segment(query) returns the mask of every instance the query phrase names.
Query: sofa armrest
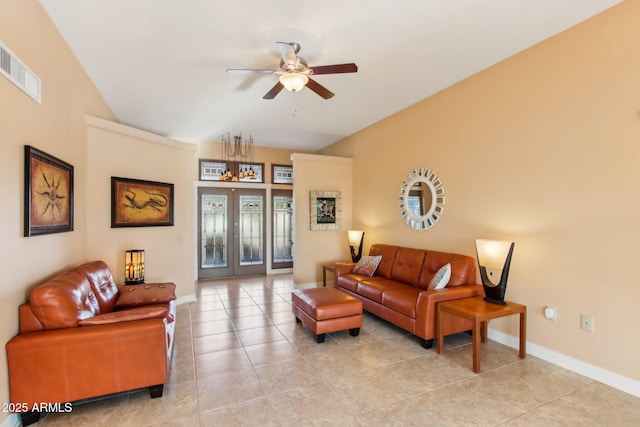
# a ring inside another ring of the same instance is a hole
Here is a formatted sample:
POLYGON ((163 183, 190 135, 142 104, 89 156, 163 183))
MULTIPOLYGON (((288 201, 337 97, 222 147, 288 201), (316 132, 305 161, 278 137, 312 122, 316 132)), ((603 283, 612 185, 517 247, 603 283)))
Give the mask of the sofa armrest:
MULTIPOLYGON (((436 305, 438 302, 485 295, 484 294, 483 287, 478 284, 471 285, 463 285, 448 287, 438 290, 428 290, 421 292, 418 298, 416 310, 416 335, 428 340, 436 337, 436 305)), ((453 322, 443 325, 444 335, 461 332, 472 328, 467 328, 467 322, 463 319, 459 322, 453 322)))
POLYGON ((164 319, 157 318, 102 325, 77 327, 33 332, 16 336, 6 344, 11 401, 31 404, 41 402, 67 402, 166 383, 168 378, 170 343, 169 330, 164 319))

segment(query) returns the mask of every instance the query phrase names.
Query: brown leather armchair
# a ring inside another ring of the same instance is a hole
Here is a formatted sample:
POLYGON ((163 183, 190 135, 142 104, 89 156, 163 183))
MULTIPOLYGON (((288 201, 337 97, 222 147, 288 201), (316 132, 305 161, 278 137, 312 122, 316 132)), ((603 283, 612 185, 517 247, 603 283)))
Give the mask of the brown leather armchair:
POLYGON ((139 285, 127 287, 117 287, 105 262, 95 261, 82 265, 57 276, 34 289, 28 302, 19 307, 19 334, 6 344, 9 372, 10 398, 13 407, 19 410, 24 426, 38 421, 41 408, 148 386, 152 398, 162 396, 163 386, 167 381, 173 342, 175 311, 175 285, 171 283, 139 285))

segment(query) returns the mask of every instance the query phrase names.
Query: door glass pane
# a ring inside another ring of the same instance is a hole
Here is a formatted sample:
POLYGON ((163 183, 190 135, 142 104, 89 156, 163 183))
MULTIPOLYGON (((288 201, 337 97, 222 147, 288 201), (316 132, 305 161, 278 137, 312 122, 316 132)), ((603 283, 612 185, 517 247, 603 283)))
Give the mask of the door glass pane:
POLYGON ((228 264, 227 243, 228 197, 225 195, 219 195, 203 194, 201 202, 202 210, 202 222, 201 226, 202 234, 201 238, 202 246, 201 251, 202 255, 201 268, 226 267, 228 264))
POLYGON ((239 217, 239 237, 240 265, 249 265, 262 264, 264 261, 263 251, 264 243, 263 245, 264 203, 264 198, 260 195, 241 195, 239 199, 240 208, 239 217))
POLYGON ((274 206, 273 213, 273 259, 274 263, 285 262, 293 262, 292 243, 292 206, 293 198, 290 196, 274 196, 273 199, 274 206))

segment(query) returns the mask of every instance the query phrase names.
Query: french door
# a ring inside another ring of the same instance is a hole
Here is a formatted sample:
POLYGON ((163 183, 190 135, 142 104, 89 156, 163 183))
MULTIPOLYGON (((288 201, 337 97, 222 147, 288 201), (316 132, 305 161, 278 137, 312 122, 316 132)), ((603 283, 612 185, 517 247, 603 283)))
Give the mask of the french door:
POLYGON ((198 272, 198 279, 230 277, 248 275, 266 274, 265 249, 265 216, 266 194, 265 189, 227 188, 198 188, 199 229, 198 272))
POLYGON ((273 223, 272 230, 272 268, 276 269, 293 267, 293 198, 291 190, 272 190, 272 219, 273 223))

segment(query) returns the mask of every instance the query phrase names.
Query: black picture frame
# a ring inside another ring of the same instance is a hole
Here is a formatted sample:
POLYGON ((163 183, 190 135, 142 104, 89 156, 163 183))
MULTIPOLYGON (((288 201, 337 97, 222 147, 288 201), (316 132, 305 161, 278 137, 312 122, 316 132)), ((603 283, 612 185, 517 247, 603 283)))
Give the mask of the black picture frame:
POLYGON ((24 216, 24 236, 29 237, 39 235, 73 231, 74 223, 74 166, 68 163, 29 145, 25 145, 24 216))
POLYGON ((111 228, 128 227, 169 226, 174 226, 174 184, 152 181, 118 177, 111 177, 111 228))

